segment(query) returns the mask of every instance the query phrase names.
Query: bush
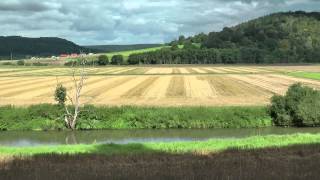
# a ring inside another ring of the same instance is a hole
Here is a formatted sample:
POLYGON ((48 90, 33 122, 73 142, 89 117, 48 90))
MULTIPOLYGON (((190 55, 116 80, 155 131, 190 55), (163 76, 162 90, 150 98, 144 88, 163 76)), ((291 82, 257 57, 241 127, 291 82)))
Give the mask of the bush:
POLYGON ((23 66, 24 64, 25 66, 25 61, 23 60, 19 60, 17 63, 17 65, 23 66))
POLYGON ((36 62, 31 64, 34 66, 48 66, 50 64, 38 62, 36 62))
POLYGON ((269 111, 275 125, 280 126, 295 126, 299 127, 306 126, 320 126, 320 91, 315 90, 311 88, 302 86, 301 84, 293 84, 288 90, 285 96, 281 96, 275 95, 277 96, 272 97, 271 104, 269 111))
POLYGON ((109 65, 109 60, 107 55, 100 55, 98 58, 98 62, 97 60, 98 65, 103 66, 107 65, 108 63, 109 65))
POLYGON ((123 64, 124 59, 122 55, 114 55, 111 60, 111 64, 115 65, 119 65, 123 64))
POLYGON ((3 65, 15 65, 11 62, 5 62, 3 63, 1 64, 3 65))
POLYGON ((77 64, 77 62, 75 61, 69 61, 65 63, 64 62, 64 66, 76 66, 77 64))
POLYGON ((62 84, 58 84, 55 91, 55 100, 57 101, 59 105, 64 106, 67 99, 67 90, 62 84))

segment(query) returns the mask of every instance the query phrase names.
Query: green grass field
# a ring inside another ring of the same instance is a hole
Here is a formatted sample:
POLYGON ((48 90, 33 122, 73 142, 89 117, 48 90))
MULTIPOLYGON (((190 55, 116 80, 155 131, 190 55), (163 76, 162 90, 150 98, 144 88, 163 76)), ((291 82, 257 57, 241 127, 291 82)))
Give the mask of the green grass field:
POLYGON ((112 57, 112 56, 116 55, 120 55, 124 56, 124 58, 126 61, 131 54, 140 53, 148 52, 153 51, 159 50, 166 47, 170 47, 168 46, 159 46, 161 47, 148 48, 137 50, 124 51, 116 52, 108 53, 106 54, 110 60, 112 57))
POLYGON ((291 135, 280 135, 258 136, 241 139, 216 139, 200 142, 195 141, 191 142, 156 143, 146 143, 136 144, 118 145, 114 144, 94 145, 68 145, 52 146, 30 147, 0 147, 0 152, 1 156, 12 156, 20 155, 27 156, 41 154, 91 154, 114 155, 125 154, 123 155, 131 154, 154 153, 170 153, 174 154, 195 153, 207 153, 218 152, 229 149, 239 149, 244 150, 257 149, 271 147, 284 147, 292 145, 305 144, 316 144, 320 142, 320 134, 295 134, 291 135))
POLYGON ((292 72, 288 74, 288 75, 301 78, 305 78, 317 80, 320 80, 320 72, 292 72))

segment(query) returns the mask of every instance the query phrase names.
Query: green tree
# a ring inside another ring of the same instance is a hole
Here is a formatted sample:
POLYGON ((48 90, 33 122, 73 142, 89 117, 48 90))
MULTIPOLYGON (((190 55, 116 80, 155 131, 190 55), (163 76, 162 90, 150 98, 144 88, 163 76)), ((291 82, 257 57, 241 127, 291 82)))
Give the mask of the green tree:
POLYGON ((67 90, 62 84, 58 84, 55 91, 55 100, 57 101, 59 105, 64 106, 67 99, 67 90))
POLYGON ((98 65, 103 66, 107 65, 108 63, 109 65, 109 60, 107 55, 100 55, 98 58, 98 62, 97 60, 98 65))
POLYGON ((297 127, 306 126, 320 126, 320 91, 315 90, 309 87, 304 87, 300 83, 290 86, 285 96, 279 96, 277 95, 273 97, 272 96, 271 105, 269 109, 270 114, 273 119, 275 124, 279 126, 299 126, 297 127))
POLYGON ((25 65, 25 61, 23 60, 19 60, 17 63, 17 65, 21 66, 25 65))
POLYGON ((186 39, 185 36, 181 35, 181 37, 180 35, 178 41, 179 45, 183 45, 186 39))
POLYGON ((114 55, 111 60, 111 64, 115 65, 119 65, 123 64, 124 60, 123 55, 114 55))
POLYGON ((179 46, 178 42, 173 42, 171 45, 171 50, 174 51, 179 50, 179 46))

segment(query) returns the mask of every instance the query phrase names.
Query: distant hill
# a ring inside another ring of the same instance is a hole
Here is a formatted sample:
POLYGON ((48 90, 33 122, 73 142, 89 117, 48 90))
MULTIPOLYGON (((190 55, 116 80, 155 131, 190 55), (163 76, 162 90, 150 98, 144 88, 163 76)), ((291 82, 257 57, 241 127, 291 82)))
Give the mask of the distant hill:
MULTIPOLYGON (((180 36, 179 39, 171 42, 172 49, 177 49, 178 45, 182 45, 190 47, 190 43, 201 43, 201 49, 197 51, 189 54, 203 53, 199 57, 186 61, 194 63, 248 63, 320 63, 320 12, 311 12, 297 11, 295 12, 286 12, 276 13, 245 22, 233 27, 225 27, 221 32, 212 32, 208 34, 201 33, 195 36, 189 37, 180 36), (203 52, 210 50, 210 52, 203 52)), ((176 56, 173 58, 185 60, 184 56, 178 57, 176 56)), ((186 50, 180 54, 187 54, 186 50)))
POLYGON ((148 48, 152 48, 161 46, 161 44, 135 44, 131 45, 101 45, 87 46, 83 46, 90 49, 97 50, 100 52, 113 52, 128 51, 144 49, 148 48))
POLYGON ((9 36, 5 37, 0 35, 0 59, 9 59, 12 53, 14 59, 24 58, 28 56, 47 56, 58 55, 68 53, 68 54, 73 53, 78 53, 81 51, 87 52, 95 50, 90 50, 84 47, 79 46, 72 42, 64 39, 52 37, 31 38, 16 36, 9 36))

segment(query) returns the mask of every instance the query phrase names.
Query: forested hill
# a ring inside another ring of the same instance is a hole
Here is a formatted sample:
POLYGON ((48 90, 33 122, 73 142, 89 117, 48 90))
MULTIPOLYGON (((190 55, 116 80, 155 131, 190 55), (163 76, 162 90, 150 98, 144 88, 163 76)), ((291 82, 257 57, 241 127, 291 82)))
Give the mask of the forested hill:
POLYGON ((203 46, 209 48, 247 48, 248 51, 255 51, 258 49, 263 51, 272 52, 276 55, 272 58, 281 59, 287 59, 288 56, 288 61, 301 60, 308 60, 314 52, 320 51, 320 13, 312 12, 314 13, 308 13, 299 11, 299 12, 278 13, 256 19, 231 28, 224 28, 223 31, 216 33, 214 32, 210 33, 206 40, 203 42, 203 46))
POLYGON ((84 52, 91 51, 86 48, 79 46, 72 42, 68 41, 64 39, 51 37, 31 38, 16 36, 10 36, 6 37, 2 36, 0 38, 0 59, 9 59, 12 53, 14 59, 24 58, 28 56, 48 56, 64 54, 69 53, 67 54, 74 53, 78 53, 81 51, 86 51, 84 52))
POLYGON ((147 63, 175 63, 192 64, 196 63, 200 64, 209 63, 207 64, 222 63, 281 63, 320 62, 320 12, 309 12, 298 11, 294 12, 277 13, 255 19, 238 25, 233 27, 226 27, 220 32, 212 32, 207 35, 202 33, 193 37, 186 38, 182 36, 177 40, 170 43, 172 46, 171 50, 164 50, 151 53, 146 53, 132 56, 132 62, 147 63), (200 43, 202 48, 199 48, 191 43, 200 43), (184 45, 184 49, 179 49, 177 45, 184 45), (167 58, 165 61, 163 57, 167 58))

